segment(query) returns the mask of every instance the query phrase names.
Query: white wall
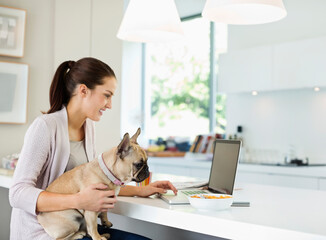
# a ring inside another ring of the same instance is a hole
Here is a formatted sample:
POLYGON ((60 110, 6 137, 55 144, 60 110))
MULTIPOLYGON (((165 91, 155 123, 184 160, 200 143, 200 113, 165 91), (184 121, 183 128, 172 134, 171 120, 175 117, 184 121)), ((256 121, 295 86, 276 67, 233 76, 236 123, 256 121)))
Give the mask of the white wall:
MULTIPOLYGON (((326 155, 324 151, 324 137, 326 134, 326 90, 322 88, 320 92, 314 92, 309 89, 301 90, 293 90, 269 92, 260 92, 258 96, 254 97, 247 93, 233 94, 228 95, 227 104, 227 133, 235 133, 237 125, 242 125, 244 130, 243 134, 245 147, 258 150, 274 150, 278 151, 279 157, 279 161, 283 161, 283 156, 292 149, 296 152, 297 157, 303 158, 308 156, 310 161, 315 163, 320 162, 326 163, 326 155)), ((268 24, 251 26, 229 26, 229 52, 255 47, 262 45, 268 45, 285 42, 291 42, 297 40, 326 36, 326 18, 324 14, 326 7, 326 1, 322 0, 313 0, 309 1, 301 0, 283 0, 288 12, 288 16, 284 19, 278 22, 268 24)))
MULTIPOLYGON (((142 47, 140 43, 124 42, 123 53, 123 62, 122 79, 122 83, 121 90, 122 88, 121 107, 121 122, 122 136, 125 132, 129 132, 130 135, 134 134, 139 127, 141 127, 142 116, 141 101, 141 94, 142 90, 141 87, 142 65, 141 67, 142 61, 141 57, 142 51, 142 47)), ((140 137, 145 136, 143 128, 140 137)))
POLYGON ((56 67, 62 62, 70 59, 75 60, 89 56, 97 58, 108 64, 115 72, 118 82, 118 87, 113 100, 113 109, 105 112, 100 122, 96 122, 96 130, 97 134, 96 141, 97 152, 102 152, 118 144, 120 140, 120 123, 121 93, 121 74, 122 52, 122 42, 115 37, 123 15, 123 1, 105 0, 56 0, 55 9, 55 21, 54 62, 56 67))
POLYGON ((52 0, 38 1, 8 0, 1 0, 0 4, 6 6, 21 8, 27 10, 25 37, 25 49, 23 58, 6 57, 0 56, 0 61, 17 62, 25 63, 29 65, 29 71, 27 117, 27 123, 22 125, 6 124, 0 124, 0 159, 8 154, 20 151, 25 133, 28 127, 35 117, 41 114, 41 111, 46 111, 49 107, 48 100, 49 88, 51 81, 53 70, 53 12, 54 4, 52 0))
MULTIPOLYGON (((278 151, 279 156, 279 161, 282 161, 284 157, 291 149, 295 150, 297 157, 309 157, 310 161, 317 163, 326 162, 325 152, 326 120, 326 91, 315 92, 311 90, 302 89, 304 90, 295 90, 272 92, 261 92, 256 97, 248 93, 228 95, 227 108, 228 131, 232 132, 236 131, 236 125, 243 125, 244 146, 249 149, 256 150, 271 150, 278 151)), ((270 161, 267 156, 260 156, 262 161, 270 161)), ((259 155, 259 151, 255 152, 259 155)))

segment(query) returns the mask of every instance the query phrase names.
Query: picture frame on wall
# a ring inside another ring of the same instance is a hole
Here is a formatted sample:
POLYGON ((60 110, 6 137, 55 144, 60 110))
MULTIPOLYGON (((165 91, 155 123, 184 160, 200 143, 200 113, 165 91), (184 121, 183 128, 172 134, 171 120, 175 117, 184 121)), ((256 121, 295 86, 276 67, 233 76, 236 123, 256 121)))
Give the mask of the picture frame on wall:
POLYGON ((4 6, 0 6, 0 55, 5 56, 16 57, 20 57, 20 58, 24 56, 24 48, 25 32, 26 14, 26 10, 8 7, 4 6))
POLYGON ((27 109, 28 80, 28 76, 29 68, 27 64, 19 63, 14 63, 4 62, 0 61, 0 123, 13 124, 22 124, 26 123, 27 109))

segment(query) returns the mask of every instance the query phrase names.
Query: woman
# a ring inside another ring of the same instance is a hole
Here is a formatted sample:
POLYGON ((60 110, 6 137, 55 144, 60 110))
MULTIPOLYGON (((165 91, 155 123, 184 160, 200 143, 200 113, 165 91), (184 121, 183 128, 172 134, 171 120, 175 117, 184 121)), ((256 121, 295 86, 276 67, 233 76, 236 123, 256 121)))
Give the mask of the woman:
MULTIPOLYGON (((113 208, 116 201, 113 191, 101 191, 108 187, 103 184, 92 185, 76 194, 60 194, 44 191, 48 185, 66 171, 95 158, 95 142, 94 121, 99 121, 104 111, 112 108, 112 99, 117 87, 117 81, 113 70, 106 64, 94 58, 83 58, 76 62, 72 61, 66 61, 59 66, 54 76, 50 89, 50 110, 45 114, 35 119, 29 128, 25 136, 24 143, 14 175, 14 180, 9 192, 9 198, 12 209, 10 240, 31 239, 51 239, 38 222, 36 216, 38 212, 55 211, 69 209, 84 209, 92 211, 107 211, 113 208)), ((169 189, 177 191, 169 181, 157 181, 145 187, 126 186, 122 188, 119 195, 147 197, 155 193, 162 193, 169 189)), ((144 239, 146 238, 117 230, 108 229, 112 239, 144 239), (123 236, 123 238, 115 238, 115 236, 123 236)))

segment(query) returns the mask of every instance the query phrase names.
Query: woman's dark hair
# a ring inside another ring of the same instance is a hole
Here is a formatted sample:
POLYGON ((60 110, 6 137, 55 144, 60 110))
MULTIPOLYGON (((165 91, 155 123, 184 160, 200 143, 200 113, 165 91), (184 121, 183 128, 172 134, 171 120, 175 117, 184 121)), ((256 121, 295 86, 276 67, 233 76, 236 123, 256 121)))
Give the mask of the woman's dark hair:
POLYGON ((104 84, 103 79, 106 77, 112 77, 116 78, 114 72, 108 65, 101 61, 95 58, 87 57, 88 58, 83 58, 77 61, 65 61, 58 67, 56 71, 50 87, 50 108, 47 113, 52 113, 62 109, 62 105, 67 104, 72 96, 78 84, 84 84, 90 89, 94 89, 98 85, 104 84))

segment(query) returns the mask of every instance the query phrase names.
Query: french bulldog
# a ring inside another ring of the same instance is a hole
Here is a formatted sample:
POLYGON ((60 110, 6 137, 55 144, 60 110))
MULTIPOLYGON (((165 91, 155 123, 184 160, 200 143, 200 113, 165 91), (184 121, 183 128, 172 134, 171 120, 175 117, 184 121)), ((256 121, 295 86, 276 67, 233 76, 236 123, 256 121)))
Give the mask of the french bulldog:
MULTIPOLYGON (((99 157, 85 164, 78 166, 71 170, 66 172, 50 184, 46 190, 50 192, 72 194, 78 192, 92 184, 103 183, 107 185, 109 189, 114 190, 116 195, 119 193, 121 186, 126 184, 131 181, 140 182, 146 179, 149 175, 146 152, 138 145, 137 138, 140 133, 140 127, 135 134, 130 138, 128 133, 125 134, 119 145, 106 152, 99 155, 99 157)), ((106 212, 94 212, 81 209, 71 209, 67 210, 50 212, 42 212, 38 214, 37 218, 39 222, 50 236, 56 239, 78 239, 82 238, 88 234, 95 240, 105 240, 109 238, 109 234, 100 235, 97 230, 97 218, 100 216, 101 224, 108 227, 113 225, 108 219, 106 212)))

